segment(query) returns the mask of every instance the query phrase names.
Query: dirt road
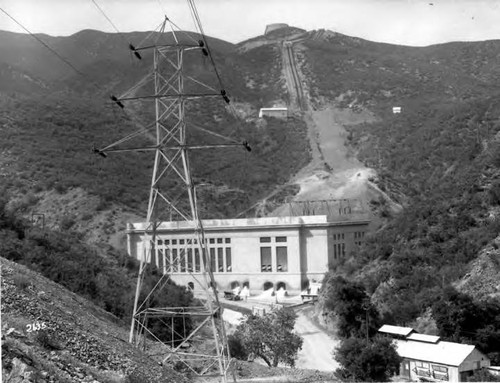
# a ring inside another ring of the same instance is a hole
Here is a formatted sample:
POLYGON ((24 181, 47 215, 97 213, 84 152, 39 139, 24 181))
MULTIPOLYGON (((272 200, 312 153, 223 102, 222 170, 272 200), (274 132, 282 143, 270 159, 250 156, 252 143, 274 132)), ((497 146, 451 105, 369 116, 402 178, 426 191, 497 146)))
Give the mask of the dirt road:
POLYGON ((296 368, 307 369, 313 369, 321 371, 326 371, 330 372, 339 367, 338 363, 332 359, 332 350, 338 345, 339 341, 332 338, 317 326, 303 311, 299 311, 295 326, 295 330, 303 339, 303 344, 302 349, 299 353, 296 363, 296 368))

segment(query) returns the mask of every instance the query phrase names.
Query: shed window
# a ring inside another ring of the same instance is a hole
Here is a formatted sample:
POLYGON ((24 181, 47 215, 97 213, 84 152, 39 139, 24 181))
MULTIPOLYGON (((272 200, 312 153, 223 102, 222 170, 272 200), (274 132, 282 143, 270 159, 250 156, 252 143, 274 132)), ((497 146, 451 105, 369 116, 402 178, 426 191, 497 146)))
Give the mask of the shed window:
POLYGON ((434 372, 435 371, 445 373, 449 372, 448 371, 448 368, 443 366, 439 366, 433 365, 432 367, 434 372))
POLYGON ((433 374, 432 375, 434 379, 438 379, 440 380, 447 381, 449 380, 448 369, 447 367, 441 366, 432 365, 433 374))

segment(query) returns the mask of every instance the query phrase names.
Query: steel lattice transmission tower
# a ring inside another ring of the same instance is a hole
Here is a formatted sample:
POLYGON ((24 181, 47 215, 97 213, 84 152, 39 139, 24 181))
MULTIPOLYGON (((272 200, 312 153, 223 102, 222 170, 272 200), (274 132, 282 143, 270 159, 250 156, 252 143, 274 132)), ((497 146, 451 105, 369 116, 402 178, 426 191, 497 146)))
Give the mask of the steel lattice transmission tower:
POLYGON ((146 221, 143 234, 143 254, 138 275, 130 337, 130 343, 154 345, 156 354, 164 352, 163 362, 181 363, 199 377, 218 377, 226 383, 230 367, 230 358, 222 313, 201 220, 198 213, 196 190, 190 169, 189 154, 194 150, 232 146, 242 146, 249 150, 248 144, 229 139, 229 143, 210 145, 198 145, 188 142, 187 133, 188 123, 185 118, 186 102, 190 100, 216 97, 229 104, 225 91, 208 85, 187 73, 184 61, 188 54, 212 58, 204 39, 198 41, 189 34, 180 32, 170 19, 166 18, 153 35, 154 43, 147 42, 136 47, 129 45, 135 56, 142 59, 152 52, 153 70, 127 92, 118 97, 112 96, 112 100, 123 109, 130 102, 133 110, 141 102, 154 102, 155 119, 151 124, 141 127, 138 131, 106 147, 93 150, 104 157, 110 152, 133 151, 153 151, 155 156, 146 221), (153 307, 150 303, 154 294, 161 294, 168 285, 172 273, 179 272, 181 268, 190 273, 196 290, 202 294, 201 304, 194 307, 153 307), (165 214, 177 218, 190 232, 182 250, 170 248, 165 241, 161 241, 161 250, 156 233, 165 214), (209 338, 212 346, 205 351, 185 352, 185 346, 195 340, 197 335, 209 338), (146 269, 155 266, 161 271, 161 278, 153 288, 146 290, 144 280, 146 269), (151 327, 151 322, 161 326, 172 334, 169 340, 162 339, 151 327), (193 330, 188 333, 181 330, 186 321, 196 321, 193 330), (153 139, 154 144, 137 144, 137 137, 153 139), (171 34, 165 34, 166 25, 170 26, 171 34))

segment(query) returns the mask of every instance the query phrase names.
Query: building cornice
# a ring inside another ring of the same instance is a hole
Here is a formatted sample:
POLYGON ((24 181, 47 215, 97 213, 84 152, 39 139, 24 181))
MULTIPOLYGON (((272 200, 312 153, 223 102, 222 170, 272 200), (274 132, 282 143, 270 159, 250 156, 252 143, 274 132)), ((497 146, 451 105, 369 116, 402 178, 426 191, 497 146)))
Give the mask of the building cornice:
MULTIPOLYGON (((254 231, 292 229, 317 229, 333 227, 339 227, 361 225, 367 225, 372 221, 368 220, 359 220, 355 221, 324 222, 320 223, 284 223, 238 226, 240 225, 210 226, 204 226, 203 228, 206 233, 224 231, 254 231)), ((194 224, 193 226, 173 227, 164 228, 160 227, 155 230, 157 234, 171 233, 173 232, 177 233, 190 232, 192 233, 195 228, 194 224)), ((138 234, 151 233, 154 231, 141 228, 127 228, 126 233, 129 234, 138 234)))

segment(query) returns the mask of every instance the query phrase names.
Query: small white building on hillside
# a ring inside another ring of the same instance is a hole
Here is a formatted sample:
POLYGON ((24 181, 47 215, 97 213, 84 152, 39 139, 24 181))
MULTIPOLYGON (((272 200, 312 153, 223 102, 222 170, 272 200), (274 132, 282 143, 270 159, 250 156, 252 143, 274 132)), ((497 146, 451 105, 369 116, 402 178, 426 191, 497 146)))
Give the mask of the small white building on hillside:
POLYGON ((283 119, 287 119, 288 117, 288 109, 285 107, 273 107, 271 108, 261 108, 259 112, 259 118, 267 117, 271 117, 283 119))
POLYGON ((470 345, 444 341, 440 340, 440 337, 431 335, 419 334, 413 328, 383 325, 379 332, 389 335, 394 338, 394 342, 398 353, 403 360, 400 366, 400 377, 407 380, 414 381, 436 381, 463 382, 476 370, 490 366, 490 360, 485 354, 476 349, 474 345, 470 345))

